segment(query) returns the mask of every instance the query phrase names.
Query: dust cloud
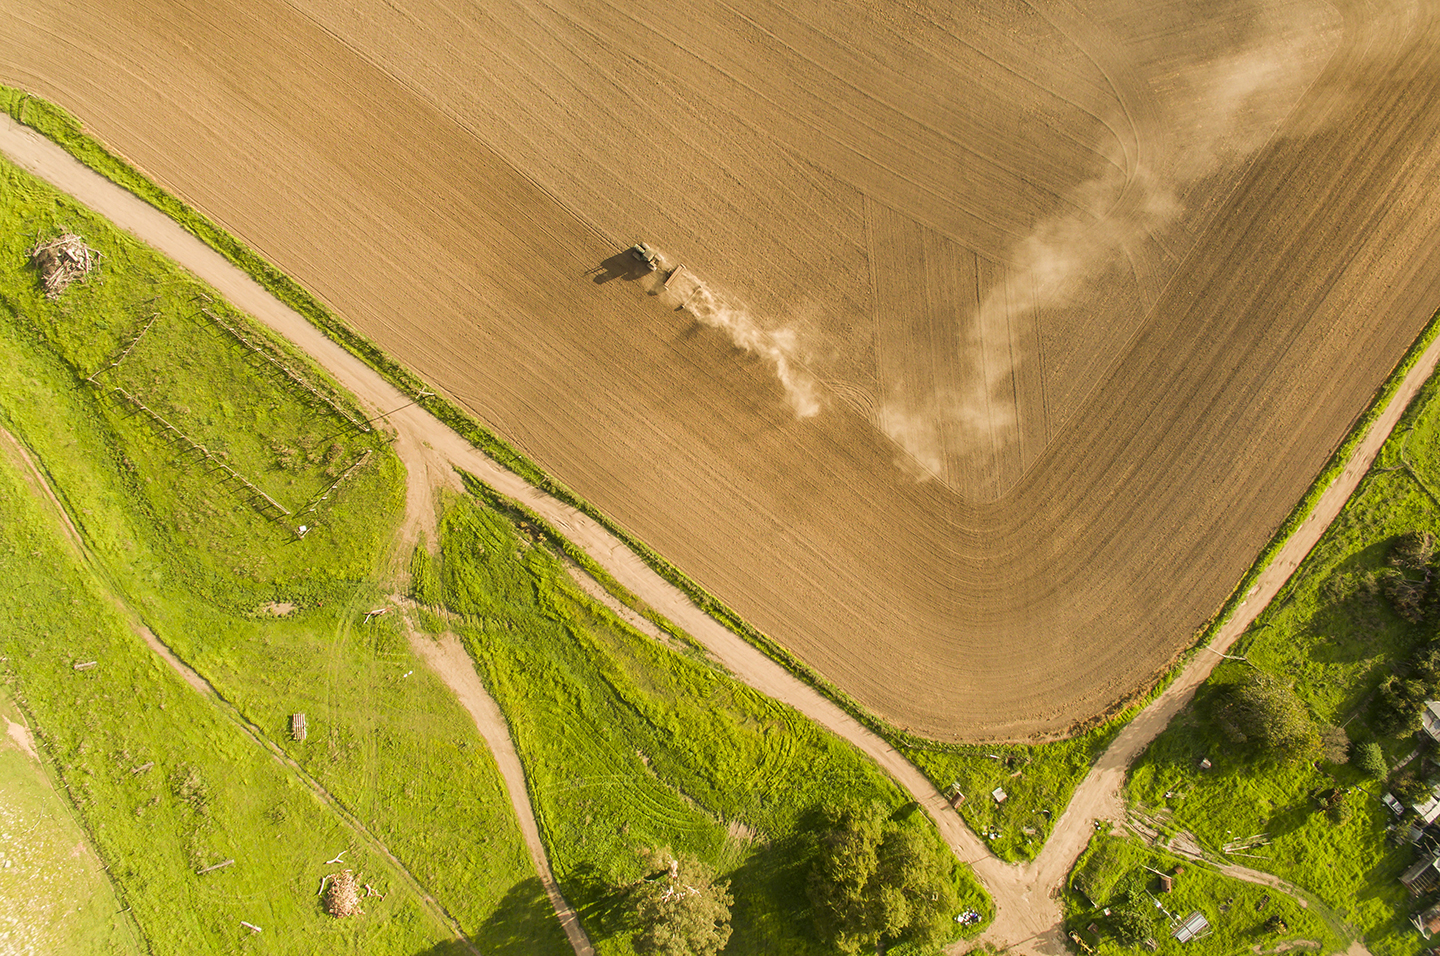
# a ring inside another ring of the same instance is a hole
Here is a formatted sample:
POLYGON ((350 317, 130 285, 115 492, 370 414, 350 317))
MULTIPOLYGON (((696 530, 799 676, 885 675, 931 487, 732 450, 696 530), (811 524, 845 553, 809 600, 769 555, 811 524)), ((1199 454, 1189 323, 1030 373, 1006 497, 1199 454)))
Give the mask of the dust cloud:
POLYGON ((817 382, 803 367, 798 336, 794 330, 786 327, 764 328, 743 305, 728 297, 716 293, 697 279, 693 279, 693 290, 682 305, 700 324, 723 331, 735 346, 760 358, 770 365, 797 417, 808 418, 818 414, 821 407, 817 382))
MULTIPOLYGON (((1080 306, 1088 287, 1124 266, 1146 241, 1177 225, 1186 213, 1185 190, 1263 147, 1315 74, 1309 67, 1331 46, 1338 25, 1329 7, 1295 5, 1282 13, 1271 10, 1253 11, 1247 36, 1224 53, 1193 54, 1190 61, 1154 50, 1155 63, 1167 58, 1171 66, 1159 94, 1157 129, 1137 128, 1128 113, 1112 117, 1111 128, 1134 130, 1132 145, 1116 145, 1100 173, 1081 183, 1066 197, 1065 212, 1040 221, 1013 249, 1006 265, 1021 287, 1031 290, 1038 311, 1080 306)), ((897 387, 881 401, 881 427, 927 475, 943 478, 949 468, 992 454, 992 445, 1015 420, 1013 385, 1017 365, 1032 358, 1019 353, 987 362, 980 343, 1007 340, 1011 310, 1005 281, 990 286, 974 314, 960 316, 964 388, 939 388, 920 394, 897 387)), ((1158 31, 1172 47, 1177 39, 1167 31, 1158 31)))

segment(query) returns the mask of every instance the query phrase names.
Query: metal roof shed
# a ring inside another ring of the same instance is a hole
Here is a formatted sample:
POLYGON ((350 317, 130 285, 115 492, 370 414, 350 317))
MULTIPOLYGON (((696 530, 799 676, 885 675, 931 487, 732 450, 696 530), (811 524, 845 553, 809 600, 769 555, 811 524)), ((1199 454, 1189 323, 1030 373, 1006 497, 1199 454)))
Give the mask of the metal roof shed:
POLYGON ((1198 911, 1194 911, 1183 921, 1179 927, 1172 931, 1171 936, 1181 943, 1210 934, 1211 927, 1204 915, 1198 911))

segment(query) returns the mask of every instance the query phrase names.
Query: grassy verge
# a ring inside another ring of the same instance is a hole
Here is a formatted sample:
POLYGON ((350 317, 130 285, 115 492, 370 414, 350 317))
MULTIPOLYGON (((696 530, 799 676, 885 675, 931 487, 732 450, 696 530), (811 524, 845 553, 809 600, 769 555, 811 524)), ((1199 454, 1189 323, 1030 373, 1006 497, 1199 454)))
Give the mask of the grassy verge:
POLYGON ((904 747, 902 751, 948 798, 960 793, 965 800, 956 808, 971 829, 1003 860, 1017 862, 1035 858, 1090 767, 1142 704, 1137 704, 1105 723, 1070 739, 1037 745, 1015 744, 970 745, 941 748, 904 747), (995 799, 995 789, 1004 790, 1004 802, 995 799))
MULTIPOLYGON (((805 888, 817 809, 825 802, 881 802, 937 842, 938 834, 888 777, 855 750, 794 712, 737 682, 712 666, 641 636, 581 592, 570 580, 559 557, 520 532, 508 516, 467 495, 452 501, 442 522, 442 548, 438 571, 444 603, 508 720, 525 768, 533 805, 558 879, 602 953, 631 953, 631 930, 621 888, 664 867, 668 854, 690 853, 710 863, 733 885, 735 934, 726 953, 824 952, 812 928, 805 888)), ((988 913, 988 904, 967 868, 952 871, 964 904, 988 913)))
MULTIPOLYGON (((1396 615, 1376 584, 1392 572, 1386 560, 1395 537, 1408 531, 1440 531, 1440 506, 1429 492, 1440 478, 1440 384, 1431 379, 1414 402, 1353 497, 1287 585, 1231 651, 1247 661, 1225 661, 1190 706, 1137 762, 1128 785, 1130 798, 1167 817, 1174 828, 1189 830, 1210 854, 1280 875, 1314 894, 1362 935, 1373 953, 1413 953, 1422 945, 1408 921, 1409 914, 1429 901, 1412 901, 1396 878, 1417 857, 1414 848, 1387 839, 1392 818, 1377 799, 1387 788, 1350 766, 1321 762, 1287 766, 1263 765, 1235 750, 1216 720, 1217 705, 1252 666, 1290 681, 1315 719, 1342 726, 1351 741, 1379 743, 1392 766, 1417 747, 1413 735, 1391 732, 1377 717, 1376 689, 1387 676, 1404 670, 1407 657, 1434 636, 1434 620, 1414 624, 1396 615), (1335 787, 1346 792, 1344 822, 1329 820, 1312 794, 1335 787), (1244 850, 1233 847, 1238 839, 1264 835, 1265 844, 1244 850), (1211 759, 1213 769, 1199 770, 1201 758, 1211 759)), ((1422 777, 1431 769, 1422 755, 1389 783, 1400 787, 1403 776, 1422 777)))
POLYGON ((24 721, 7 687, 0 686, 0 728, 9 732, 0 735, 0 914, 0 937, 13 952, 53 952, 87 956, 103 954, 141 954, 146 950, 137 929, 118 902, 101 865, 87 846, 85 834, 74 819, 68 803, 56 793, 41 761, 28 751, 24 721))
MULTIPOLYGON (((29 447, 86 545, 90 588, 85 604, 30 608, 6 632, 22 642, 60 627, 83 633, 111 598, 145 622, 216 688, 253 729, 284 749, 389 848, 487 952, 561 953, 565 942, 531 866, 492 760, 470 721, 446 689, 413 658, 394 621, 360 622, 384 594, 380 572, 403 499, 401 469, 382 436, 358 431, 346 420, 347 398, 302 356, 253 327, 174 266, 7 163, 0 168, 0 411, 0 421, 29 447), (41 298, 23 249, 64 224, 103 253, 101 271, 54 302, 41 298), (182 441, 112 390, 118 385, 188 437, 182 441), (304 744, 288 738, 288 715, 306 711, 312 733, 304 744), (231 476, 238 473, 293 514, 282 519, 231 476), (242 344, 198 310, 202 304, 266 355, 242 344), (298 387, 276 360, 313 387, 298 387), (119 366, 108 362, 134 342, 119 366)), ((243 831, 252 856, 300 826, 325 844, 318 852, 308 837, 295 846, 323 861, 349 845, 345 863, 378 875, 356 835, 326 807, 306 809, 311 798, 223 713, 181 684, 164 708, 205 726, 191 735, 155 721, 149 684, 108 693, 94 715, 68 714, 40 706, 60 678, 45 670, 18 674, 46 740, 60 740, 69 720, 106 722, 90 744, 119 752, 203 753, 205 786, 246 809, 212 831, 243 831)), ((398 890, 376 913, 406 915, 392 936, 315 916, 314 885, 292 878, 298 858, 287 851, 258 866, 253 899, 286 894, 307 883, 297 908, 272 907, 264 938, 291 939, 296 932, 338 933, 362 952, 413 952, 446 934, 398 890)), ((176 937, 196 953, 229 946, 230 937, 178 930, 183 918, 157 902, 140 921, 151 939, 176 937)), ((100 796, 90 825, 107 833, 119 830, 114 814, 133 811, 127 777, 108 773, 92 782, 100 796)), ((109 623, 112 653, 128 653, 153 682, 168 680, 152 654, 118 617, 109 623)), ((161 880, 139 865, 118 879, 124 894, 162 897, 187 875, 183 868, 161 880)), ((176 818, 160 815, 146 825, 169 840, 176 818)), ((127 844, 105 858, 113 863, 144 853, 127 844)), ((154 781, 179 770, 157 757, 154 781)), ((25 584, 6 581, 6 594, 25 594, 25 584)))
POLYGON ((1145 935, 1156 943, 1155 953, 1224 956, 1248 949, 1261 952, 1302 951, 1323 948, 1329 951, 1344 945, 1317 909, 1277 889, 1232 878, 1207 867, 1151 847, 1139 841, 1098 833, 1077 863, 1063 897, 1066 929, 1101 956, 1137 950, 1136 944, 1124 938, 1119 915, 1130 893, 1143 900, 1147 916, 1143 921, 1145 935), (1172 935, 1193 913, 1200 913, 1211 928, 1206 934, 1182 943, 1172 935), (1162 889, 1162 874, 1171 878, 1171 890, 1162 889))

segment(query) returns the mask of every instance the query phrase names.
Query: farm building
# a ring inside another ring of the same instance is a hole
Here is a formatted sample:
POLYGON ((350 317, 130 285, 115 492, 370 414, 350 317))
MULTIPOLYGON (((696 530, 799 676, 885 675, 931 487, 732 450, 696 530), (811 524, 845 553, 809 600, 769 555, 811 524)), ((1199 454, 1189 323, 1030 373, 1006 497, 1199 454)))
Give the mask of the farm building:
POLYGON ((1401 874, 1400 881, 1413 896, 1419 896, 1440 886, 1440 852, 1428 856, 1401 874))
POLYGON ((1440 741, 1440 701, 1425 701, 1424 709, 1422 713, 1422 730, 1433 739, 1440 741))
POLYGON ((1424 939, 1428 939, 1438 931, 1440 931, 1440 904, 1436 904, 1420 913, 1411 916, 1411 920, 1424 939))

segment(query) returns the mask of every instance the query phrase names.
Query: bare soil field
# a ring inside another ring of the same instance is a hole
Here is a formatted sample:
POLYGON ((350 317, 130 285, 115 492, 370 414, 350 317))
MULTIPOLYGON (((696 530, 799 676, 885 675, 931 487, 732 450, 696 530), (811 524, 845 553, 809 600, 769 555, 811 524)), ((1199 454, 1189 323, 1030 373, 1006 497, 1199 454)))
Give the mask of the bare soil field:
POLYGON ((1128 2, 874 6, 862 3, 495 3, 476 10, 445 0, 150 5, 123 0, 38 1, 0 20, 0 79, 58 101, 158 181, 242 237, 370 336, 868 707, 904 728, 940 738, 1011 737, 1058 730, 1109 706, 1158 673, 1222 601, 1440 301, 1440 221, 1426 192, 1437 171, 1440 13, 1417 1, 1234 0, 1207 5, 1128 2), (596 270, 639 237, 706 284, 689 312, 656 280, 596 270))

